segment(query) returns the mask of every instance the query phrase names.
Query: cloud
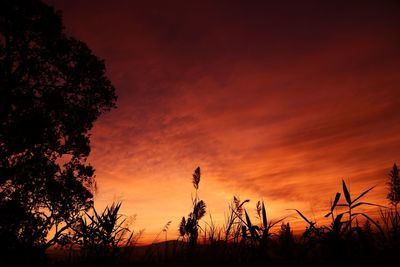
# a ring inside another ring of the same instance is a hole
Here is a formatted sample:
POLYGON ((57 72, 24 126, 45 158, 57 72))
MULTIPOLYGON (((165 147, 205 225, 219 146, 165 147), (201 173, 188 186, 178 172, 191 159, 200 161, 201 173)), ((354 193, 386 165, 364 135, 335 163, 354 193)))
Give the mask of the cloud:
POLYGON ((95 199, 100 206, 115 200, 124 200, 123 211, 128 214, 137 214, 137 226, 147 228, 146 240, 151 240, 167 221, 173 220, 175 224, 190 210, 191 173, 200 164, 203 175, 199 192, 219 222, 223 222, 223 213, 231 197, 237 193, 243 198, 266 199, 274 216, 287 213, 286 208, 297 208, 318 214, 329 205, 329 200, 340 188, 341 178, 350 178, 351 190, 356 193, 372 185, 379 185, 370 195, 372 201, 384 203, 386 175, 393 162, 398 160, 400 145, 398 118, 400 114, 399 41, 395 12, 388 4, 357 6, 349 3, 308 5, 298 4, 291 6, 277 4, 245 5, 240 1, 195 3, 162 1, 152 4, 121 1, 116 5, 101 1, 94 4, 90 1, 57 1, 53 3, 63 10, 67 31, 86 41, 96 54, 105 59, 109 75, 119 94, 118 109, 102 117, 92 130, 92 151, 90 162, 96 167, 99 192, 95 199))

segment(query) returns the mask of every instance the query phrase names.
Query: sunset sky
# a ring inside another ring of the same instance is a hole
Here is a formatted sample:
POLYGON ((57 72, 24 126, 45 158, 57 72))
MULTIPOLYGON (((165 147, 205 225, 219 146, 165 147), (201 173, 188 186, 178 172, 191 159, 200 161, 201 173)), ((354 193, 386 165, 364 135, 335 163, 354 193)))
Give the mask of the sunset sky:
MULTIPOLYGON (((152 242, 165 223, 171 220, 169 236, 175 238, 180 219, 188 214, 191 206, 192 174, 197 165, 202 169, 199 196, 207 203, 207 212, 222 226, 228 205, 234 195, 251 200, 246 206, 253 215, 257 200, 264 199, 271 219, 296 214, 286 209, 296 208, 315 219, 328 209, 330 200, 341 187, 341 179, 346 178, 354 195, 373 185, 378 185, 366 198, 370 201, 385 204, 387 175, 393 163, 400 160, 400 4, 395 1, 125 1, 46 0, 62 12, 66 32, 87 43, 95 55, 105 60, 108 76, 116 87, 118 98, 118 108, 100 118, 92 131, 92 152, 89 160, 96 170, 98 191, 95 197, 96 205, 100 209, 114 201, 123 201, 122 212, 127 215, 137 215, 134 229, 146 229, 141 242, 152 242)), ((295 225, 301 219, 294 217, 287 219, 295 225)))

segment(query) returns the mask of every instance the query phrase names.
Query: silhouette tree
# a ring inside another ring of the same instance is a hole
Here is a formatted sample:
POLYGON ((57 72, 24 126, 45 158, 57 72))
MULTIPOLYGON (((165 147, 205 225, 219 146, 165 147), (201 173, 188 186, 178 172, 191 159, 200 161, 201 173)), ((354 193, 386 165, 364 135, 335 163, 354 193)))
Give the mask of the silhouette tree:
POLYGON ((389 192, 387 196, 387 197, 390 201, 390 203, 395 207, 396 213, 397 211, 397 206, 400 201, 400 179, 399 172, 398 168, 396 164, 394 164, 392 169, 389 174, 389 183, 388 181, 389 188, 389 192))
POLYGON ((69 36, 64 33, 60 13, 38 0, 2 0, 0 4, 0 215, 0 245, 3 250, 38 247, 45 248, 57 242, 61 234, 76 219, 78 214, 92 206, 94 182, 94 169, 86 161, 90 152, 89 131, 98 117, 103 113, 115 108, 116 97, 114 88, 106 76, 104 63, 93 54, 86 44, 69 36), (47 237, 52 228, 53 237, 47 237))
POLYGON ((398 204, 400 201, 400 179, 399 172, 398 168, 396 164, 394 164, 392 169, 389 174, 389 182, 388 180, 389 192, 387 198, 392 206, 391 208, 384 211, 381 210, 381 214, 380 214, 389 235, 395 247, 399 247, 399 243, 398 239, 400 232, 400 214, 398 210, 398 204))

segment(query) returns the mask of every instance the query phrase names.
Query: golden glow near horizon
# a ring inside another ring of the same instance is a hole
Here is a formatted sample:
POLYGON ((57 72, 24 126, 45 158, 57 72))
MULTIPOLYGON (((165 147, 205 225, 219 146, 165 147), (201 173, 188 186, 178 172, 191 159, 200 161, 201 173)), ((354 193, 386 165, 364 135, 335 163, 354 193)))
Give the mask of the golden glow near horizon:
POLYGON ((291 209, 297 208, 316 221, 329 209, 329 201, 341 188, 341 178, 347 180, 354 195, 372 186, 377 187, 365 197, 369 201, 385 205, 387 175, 394 162, 399 161, 400 141, 400 96, 398 15, 387 6, 359 8, 350 4, 344 9, 328 7, 334 3, 320 3, 312 8, 278 5, 243 8, 236 2, 226 6, 211 1, 188 5, 162 1, 156 5, 123 1, 117 5, 105 2, 75 2, 56 0, 53 4, 63 11, 67 31, 88 44, 96 54, 105 59, 109 75, 117 89, 119 108, 100 118, 92 131, 90 161, 96 169, 98 191, 95 197, 96 206, 101 209, 113 201, 122 201, 122 213, 136 216, 135 229, 146 229, 141 242, 152 242, 168 221, 173 220, 167 237, 176 239, 179 220, 190 212, 192 187, 191 179, 194 169, 199 165, 202 170, 199 195, 207 204, 207 222, 210 214, 218 225, 223 226, 224 215, 233 196, 252 200, 245 206, 253 216, 256 202, 264 199, 270 218, 278 219, 288 216, 287 220, 298 230, 305 226, 291 209))

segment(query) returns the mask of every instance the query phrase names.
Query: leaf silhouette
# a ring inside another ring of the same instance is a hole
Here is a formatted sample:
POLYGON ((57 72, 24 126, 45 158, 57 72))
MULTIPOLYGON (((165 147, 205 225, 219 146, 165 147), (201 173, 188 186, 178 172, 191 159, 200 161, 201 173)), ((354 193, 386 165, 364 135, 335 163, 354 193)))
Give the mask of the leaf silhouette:
POLYGON ((352 201, 351 202, 351 197, 346 185, 345 181, 342 178, 342 183, 343 191, 345 196, 346 202, 349 204, 347 205, 351 205, 352 201))
POLYGON ((267 220, 267 216, 265 206, 263 201, 262 203, 262 214, 263 224, 264 228, 267 228, 268 227, 267 220))

